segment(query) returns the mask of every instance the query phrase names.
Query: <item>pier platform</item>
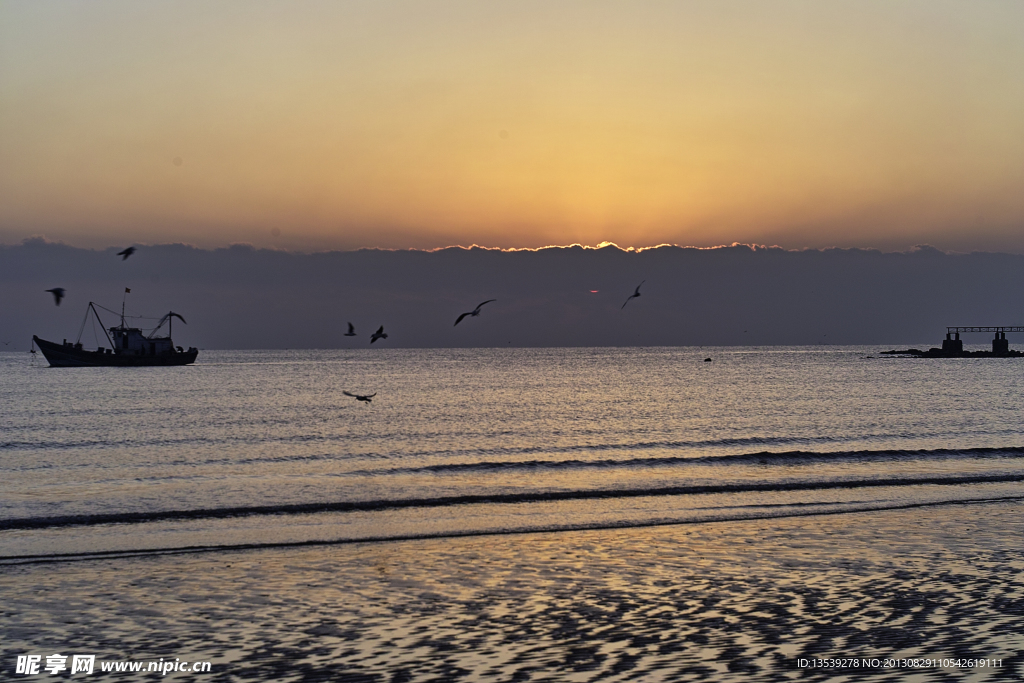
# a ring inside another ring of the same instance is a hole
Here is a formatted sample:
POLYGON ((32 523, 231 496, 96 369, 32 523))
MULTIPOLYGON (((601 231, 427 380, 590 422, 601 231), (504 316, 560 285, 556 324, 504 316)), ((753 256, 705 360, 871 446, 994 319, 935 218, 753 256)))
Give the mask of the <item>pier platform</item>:
POLYGON ((902 350, 893 350, 880 352, 884 355, 888 355, 931 358, 954 358, 975 357, 998 358, 1013 358, 1024 357, 1024 351, 1009 349, 1009 343, 1006 337, 1006 332, 1024 332, 1024 326, 949 326, 941 347, 933 347, 927 350, 923 350, 914 348, 902 350), (982 350, 976 351, 964 351, 961 333, 989 333, 993 334, 991 351, 982 350))

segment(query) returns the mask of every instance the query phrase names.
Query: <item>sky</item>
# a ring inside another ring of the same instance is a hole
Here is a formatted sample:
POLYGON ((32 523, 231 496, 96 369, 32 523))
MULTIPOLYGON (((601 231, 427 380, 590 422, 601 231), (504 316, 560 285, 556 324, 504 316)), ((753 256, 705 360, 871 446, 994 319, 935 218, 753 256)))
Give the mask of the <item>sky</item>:
POLYGON ((212 249, 236 243, 303 252, 365 248, 422 249, 471 244, 505 248, 613 242, 623 247, 749 243, 802 248, 863 247, 895 251, 926 243, 948 251, 1024 251, 1024 3, 1001 0, 854 0, 562 1, 558 2, 233 0, 0 2, 0 245, 40 236, 80 247, 181 243, 212 249))

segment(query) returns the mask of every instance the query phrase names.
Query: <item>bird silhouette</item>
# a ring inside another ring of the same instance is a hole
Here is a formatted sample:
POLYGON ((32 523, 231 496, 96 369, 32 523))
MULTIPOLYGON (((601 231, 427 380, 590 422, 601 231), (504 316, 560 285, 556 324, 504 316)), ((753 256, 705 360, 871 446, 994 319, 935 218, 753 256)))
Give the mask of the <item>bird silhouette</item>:
POLYGON ((65 289, 60 287, 46 290, 45 291, 52 293, 54 297, 55 303, 58 307, 60 304, 62 299, 65 295, 65 289))
POLYGON ((356 394, 343 390, 343 394, 357 399, 357 401, 364 402, 368 404, 371 403, 373 397, 376 396, 376 392, 370 395, 360 395, 356 394))
POLYGON ((133 254, 136 250, 136 248, 131 246, 116 254, 122 256, 122 260, 125 260, 133 254))
POLYGON ((474 310, 469 312, 463 313, 458 317, 454 324, 456 327, 465 317, 470 316, 475 317, 479 315, 481 311, 481 307, 487 303, 491 302, 496 301, 496 299, 492 299, 483 302, 478 305, 474 310))
POLYGON ((645 280, 636 287, 634 294, 630 295, 624 303, 620 310, 625 307, 629 300, 633 298, 640 297, 641 295, 640 291, 640 287, 644 284, 645 280))
POLYGON ((374 343, 377 339, 381 338, 385 339, 389 336, 384 332, 384 328, 382 324, 378 330, 371 335, 370 344, 374 343))
POLYGON ((352 323, 349 322, 347 323, 348 327, 348 331, 342 336, 357 336, 354 330, 354 325, 353 327, 352 323))

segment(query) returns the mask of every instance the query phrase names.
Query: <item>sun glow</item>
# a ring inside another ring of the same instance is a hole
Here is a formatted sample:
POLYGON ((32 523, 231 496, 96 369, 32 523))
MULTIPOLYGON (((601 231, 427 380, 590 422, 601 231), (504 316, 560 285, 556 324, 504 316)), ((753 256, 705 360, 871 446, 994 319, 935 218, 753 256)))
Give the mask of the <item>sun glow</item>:
POLYGON ((967 240, 994 248, 1024 240, 1014 227, 1024 220, 1024 85, 1024 6, 1011 4, 786 2, 770 10, 757 2, 646 4, 640 12, 609 2, 521 3, 507 7, 465 2, 402 4, 249 3, 241 21, 232 2, 198 6, 160 1, 139 7, 103 0, 89 4, 0 5, 0 42, 6 51, 0 78, 0 155, 0 241, 15 242, 33 233, 97 247, 130 240, 185 241, 211 247, 238 241, 285 249, 420 248, 472 243, 509 248, 539 248, 553 244, 721 244, 736 241, 806 246, 903 246, 929 241, 952 249, 967 240))

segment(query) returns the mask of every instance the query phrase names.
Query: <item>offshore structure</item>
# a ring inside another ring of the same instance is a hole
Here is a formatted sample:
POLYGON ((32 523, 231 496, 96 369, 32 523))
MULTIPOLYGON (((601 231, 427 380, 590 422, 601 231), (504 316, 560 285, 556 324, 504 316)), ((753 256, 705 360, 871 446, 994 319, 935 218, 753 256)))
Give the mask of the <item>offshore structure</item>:
POLYGON ((1010 349, 1009 342, 1006 337, 1006 332, 1024 332, 1024 326, 949 326, 941 348, 932 347, 926 351, 918 349, 908 349, 900 351, 887 351, 882 353, 889 355, 903 355, 915 357, 938 358, 989 357, 1009 358, 1024 357, 1024 352, 1010 349), (964 351, 961 333, 993 333, 991 351, 984 350, 976 351, 964 351))

